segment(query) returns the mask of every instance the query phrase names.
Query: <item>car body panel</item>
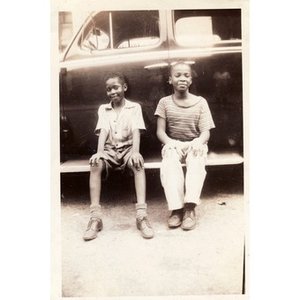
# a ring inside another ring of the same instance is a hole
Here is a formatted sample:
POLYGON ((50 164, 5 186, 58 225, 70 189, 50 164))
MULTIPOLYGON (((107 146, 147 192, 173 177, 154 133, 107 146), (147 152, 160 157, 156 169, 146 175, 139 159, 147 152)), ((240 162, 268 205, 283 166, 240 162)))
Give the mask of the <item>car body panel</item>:
POLYGON ((100 105, 108 102, 104 86, 103 78, 109 71, 118 71, 123 73, 127 79, 129 88, 125 95, 126 98, 141 104, 147 130, 141 134, 141 152, 149 169, 159 167, 161 146, 156 136, 156 118, 154 114, 158 101, 163 97, 172 93, 172 89, 168 82, 168 70, 171 63, 182 59, 191 64, 195 72, 190 92, 202 96, 208 101, 216 126, 211 132, 209 147, 211 151, 210 165, 218 165, 217 154, 219 153, 219 164, 242 163, 243 148, 242 44, 241 37, 241 10, 200 10, 196 11, 174 10, 146 11, 106 11, 92 14, 76 35, 67 49, 60 64, 60 104, 61 136, 61 162, 75 167, 62 169, 61 172, 71 172, 81 169, 79 161, 84 161, 97 150, 97 138, 94 132, 98 117, 97 112, 100 105), (236 35, 231 38, 221 39, 230 33, 236 35), (220 35, 214 34, 215 26, 220 31, 220 35), (225 23, 229 31, 221 27, 225 23), (224 153, 228 153, 228 160, 224 157, 224 153), (193 29, 197 25, 201 30, 193 29), (201 38, 205 36, 205 43, 201 38), (134 20, 130 26, 130 20, 134 20), (192 24, 191 30, 188 24, 192 24))

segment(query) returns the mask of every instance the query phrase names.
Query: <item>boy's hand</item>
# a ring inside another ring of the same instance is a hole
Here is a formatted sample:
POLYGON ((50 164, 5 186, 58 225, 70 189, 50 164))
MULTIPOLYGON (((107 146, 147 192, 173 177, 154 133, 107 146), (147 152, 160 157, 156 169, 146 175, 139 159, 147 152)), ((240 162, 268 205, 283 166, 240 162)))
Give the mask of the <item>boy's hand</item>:
POLYGON ((184 150, 188 149, 188 143, 174 140, 164 145, 164 146, 162 150, 162 156, 167 156, 169 151, 171 151, 175 150, 179 156, 182 156, 184 150))
POLYGON ((102 158, 108 159, 108 157, 105 152, 101 151, 95 154, 90 158, 89 163, 91 167, 98 167, 99 164, 99 160, 102 158))
POLYGON ((190 147, 189 145, 190 151, 192 151, 195 156, 198 154, 203 157, 206 146, 201 142, 197 139, 195 139, 191 142, 190 143, 190 147))
POLYGON ((139 171, 139 170, 144 168, 144 160, 142 156, 139 152, 133 152, 129 160, 130 167, 131 166, 135 168, 135 169, 139 171))

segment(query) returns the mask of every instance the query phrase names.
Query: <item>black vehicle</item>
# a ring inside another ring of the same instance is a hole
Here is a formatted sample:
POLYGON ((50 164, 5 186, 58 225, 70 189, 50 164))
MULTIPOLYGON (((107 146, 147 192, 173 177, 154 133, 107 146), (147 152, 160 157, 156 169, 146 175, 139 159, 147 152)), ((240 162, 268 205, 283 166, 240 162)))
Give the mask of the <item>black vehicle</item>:
POLYGON ((160 98, 171 93, 171 87, 168 83, 168 68, 174 61, 183 60, 191 64, 195 74, 190 91, 195 94, 203 96, 207 101, 211 110, 216 127, 212 130, 209 145, 208 165, 230 165, 243 163, 243 96, 241 9, 183 10, 174 10, 116 11, 102 11, 91 14, 65 50, 60 66, 60 118, 61 172, 80 172, 89 170, 88 159, 97 151, 97 138, 94 133, 98 117, 97 112, 99 105, 108 102, 104 86, 103 77, 110 71, 115 70, 121 72, 127 77, 129 88, 125 97, 141 104, 147 129, 141 138, 141 153, 146 161, 145 168, 158 168, 161 160, 160 150, 161 146, 156 136, 156 119, 153 113, 160 98))

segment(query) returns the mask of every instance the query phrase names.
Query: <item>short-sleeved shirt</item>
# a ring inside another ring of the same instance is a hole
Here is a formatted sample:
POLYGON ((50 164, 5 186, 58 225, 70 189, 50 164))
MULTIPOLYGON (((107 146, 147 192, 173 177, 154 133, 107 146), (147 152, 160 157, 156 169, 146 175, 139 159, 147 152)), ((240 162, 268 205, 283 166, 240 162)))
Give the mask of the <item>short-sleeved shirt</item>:
POLYGON ((185 107, 177 105, 173 100, 172 95, 165 97, 161 98, 155 111, 155 115, 160 117, 166 120, 166 132, 169 137, 176 140, 185 141, 190 141, 195 138, 199 137, 201 132, 214 128, 215 126, 207 101, 203 97, 199 96, 197 102, 191 106, 185 107))
POLYGON ((122 109, 118 116, 113 108, 111 103, 101 105, 98 110, 98 120, 95 131, 98 136, 102 128, 108 132, 108 137, 105 146, 111 148, 120 149, 126 146, 133 144, 133 131, 136 129, 142 130, 146 129, 144 121, 140 104, 125 99, 125 104, 122 109))

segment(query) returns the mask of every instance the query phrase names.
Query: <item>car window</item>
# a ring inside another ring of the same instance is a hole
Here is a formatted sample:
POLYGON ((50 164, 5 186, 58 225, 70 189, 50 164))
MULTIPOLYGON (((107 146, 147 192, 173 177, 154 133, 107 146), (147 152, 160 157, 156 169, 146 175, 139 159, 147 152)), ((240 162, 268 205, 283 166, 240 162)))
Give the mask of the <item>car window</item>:
POLYGON ((238 9, 227 9, 225 10, 178 10, 174 11, 174 34, 176 42, 181 46, 211 46, 237 42, 241 43, 241 11, 238 9))
POLYGON ((120 49, 152 46, 159 43, 159 15, 158 11, 111 11, 113 12, 104 11, 93 16, 85 28, 79 40, 79 45, 80 49, 94 54, 105 49, 120 49))

